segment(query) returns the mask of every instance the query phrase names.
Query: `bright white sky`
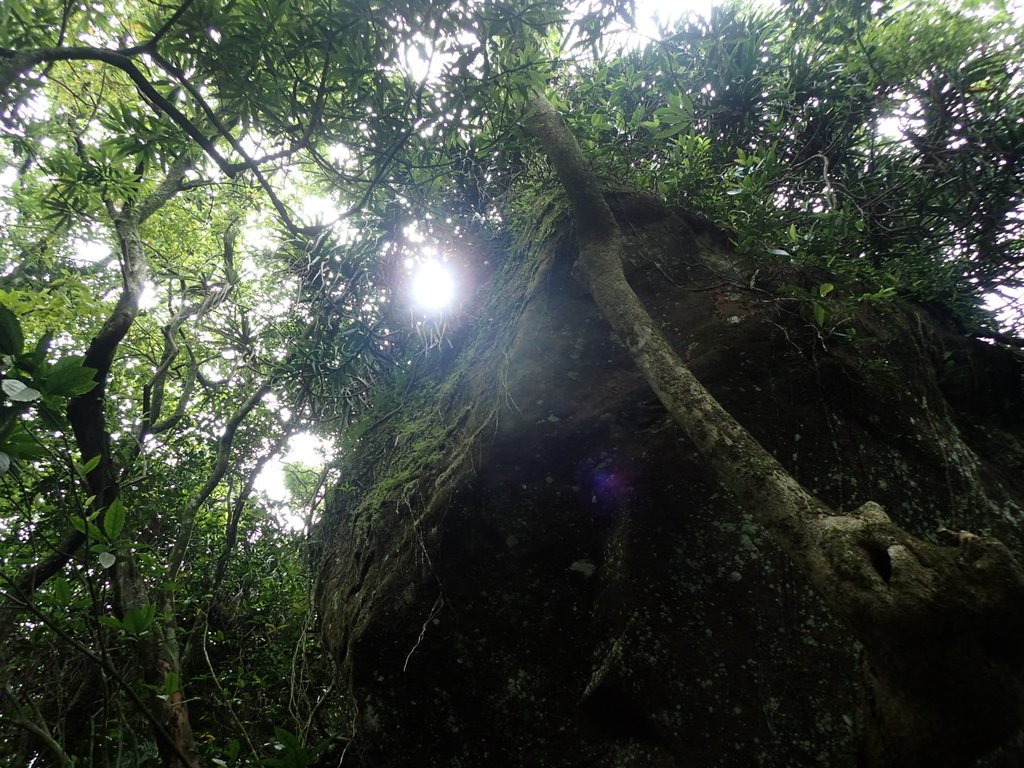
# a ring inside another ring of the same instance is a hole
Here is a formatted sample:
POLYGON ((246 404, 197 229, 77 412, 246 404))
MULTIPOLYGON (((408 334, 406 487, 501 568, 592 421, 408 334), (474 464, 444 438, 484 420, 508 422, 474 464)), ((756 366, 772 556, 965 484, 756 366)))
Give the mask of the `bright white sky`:
POLYGON ((691 12, 701 16, 708 17, 714 4, 711 0, 636 0, 636 21, 639 34, 643 37, 653 37, 657 35, 658 28, 654 20, 656 15, 662 24, 669 23, 691 12))

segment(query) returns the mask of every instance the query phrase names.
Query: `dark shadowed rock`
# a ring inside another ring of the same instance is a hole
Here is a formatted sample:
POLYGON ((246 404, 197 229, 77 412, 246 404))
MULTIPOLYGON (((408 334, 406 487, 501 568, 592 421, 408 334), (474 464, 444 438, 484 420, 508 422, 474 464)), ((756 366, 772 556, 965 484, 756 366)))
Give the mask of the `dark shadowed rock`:
MULTIPOLYGON (((354 442, 341 484, 320 533, 322 567, 318 593, 325 637, 351 696, 353 729, 346 766, 590 766, 599 767, 854 766, 862 676, 857 647, 751 518, 718 484, 681 431, 671 422, 571 271, 573 247, 563 243, 527 256, 511 257, 480 293, 483 298, 450 338, 453 349, 428 353, 354 442)), ((1019 551, 1024 493, 1024 419, 1021 360, 1010 353, 955 336, 917 307, 857 300, 856 287, 836 288, 825 327, 816 324, 806 298, 826 279, 779 266, 754 269, 732 256, 723 237, 700 223, 626 196, 615 202, 629 243, 628 277, 690 367, 721 403, 809 489, 841 512, 873 499, 909 532, 927 537, 939 528, 993 533, 1019 551)), ((1022 766, 1021 752, 1011 745, 992 757, 989 766, 1022 766)))

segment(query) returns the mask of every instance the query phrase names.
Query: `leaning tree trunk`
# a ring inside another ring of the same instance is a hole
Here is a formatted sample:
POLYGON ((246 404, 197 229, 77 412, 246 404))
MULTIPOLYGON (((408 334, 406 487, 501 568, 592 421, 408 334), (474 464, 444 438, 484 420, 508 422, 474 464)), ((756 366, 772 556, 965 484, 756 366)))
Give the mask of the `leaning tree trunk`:
POLYGON ((626 280, 623 270, 622 235, 595 176, 570 132, 545 96, 535 93, 527 102, 530 129, 550 159, 568 195, 579 244, 578 269, 599 308, 672 418, 680 425, 737 501, 766 529, 832 611, 863 645, 865 696, 862 764, 871 768, 965 766, 1011 737, 1020 728, 1024 711, 1024 642, 1024 571, 1009 549, 996 539, 961 533, 946 547, 918 540, 893 523, 879 505, 869 501, 851 513, 838 514, 800 485, 701 385, 666 339, 626 280))

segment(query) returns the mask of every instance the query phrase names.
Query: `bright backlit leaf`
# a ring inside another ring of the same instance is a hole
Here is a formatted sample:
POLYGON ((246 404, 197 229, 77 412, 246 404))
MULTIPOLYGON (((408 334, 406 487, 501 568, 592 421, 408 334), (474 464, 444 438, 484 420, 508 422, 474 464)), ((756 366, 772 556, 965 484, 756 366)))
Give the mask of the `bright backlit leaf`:
POLYGON ((1 385, 4 393, 14 402, 31 402, 41 398, 41 393, 37 390, 28 386, 19 380, 13 379, 4 379, 1 385))

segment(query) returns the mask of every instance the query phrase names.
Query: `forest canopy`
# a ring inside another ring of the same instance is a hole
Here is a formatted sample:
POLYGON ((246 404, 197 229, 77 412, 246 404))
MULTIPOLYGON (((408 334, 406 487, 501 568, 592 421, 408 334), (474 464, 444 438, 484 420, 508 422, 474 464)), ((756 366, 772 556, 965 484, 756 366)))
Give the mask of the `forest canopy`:
POLYGON ((259 473, 280 462, 294 436, 314 433, 340 452, 365 429, 382 385, 412 378, 420 362, 441 354, 483 280, 509 252, 542 240, 567 207, 550 165, 528 132, 528 94, 545 90, 608 189, 642 189, 723 229, 738 252, 758 264, 795 266, 813 277, 813 288, 792 286, 788 298, 825 346, 849 336, 852 307, 907 299, 929 307, 959 333, 1010 347, 1024 347, 1024 49, 1021 23, 1001 3, 807 1, 719 6, 709 18, 683 17, 652 41, 629 35, 636 10, 630 2, 219 0, 93 2, 6 0, 0 10, 0 267, 0 650, 0 759, 11 765, 193 764, 177 736, 187 727, 204 759, 219 765, 306 765, 341 732, 327 660, 318 651, 307 534, 338 476, 336 464, 284 466, 284 495, 259 492, 259 473), (449 269, 456 291, 452 305, 432 310, 414 302, 412 274, 425 263, 449 269), (201 700, 190 722, 173 721, 173 703, 201 700))

